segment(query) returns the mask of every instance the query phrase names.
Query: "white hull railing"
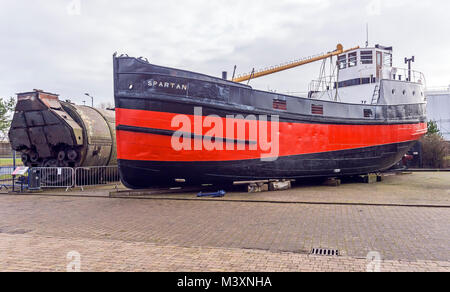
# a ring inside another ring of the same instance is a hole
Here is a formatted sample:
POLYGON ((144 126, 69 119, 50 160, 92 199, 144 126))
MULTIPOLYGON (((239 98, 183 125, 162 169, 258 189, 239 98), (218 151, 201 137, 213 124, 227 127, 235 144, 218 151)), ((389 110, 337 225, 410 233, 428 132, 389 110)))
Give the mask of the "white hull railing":
POLYGON ((406 69, 407 68, 402 68, 392 67, 390 70, 390 74, 387 74, 389 76, 385 76, 386 74, 383 74, 383 78, 391 80, 395 80, 407 82, 417 83, 421 84, 426 85, 426 81, 425 77, 423 73, 418 71, 406 69))

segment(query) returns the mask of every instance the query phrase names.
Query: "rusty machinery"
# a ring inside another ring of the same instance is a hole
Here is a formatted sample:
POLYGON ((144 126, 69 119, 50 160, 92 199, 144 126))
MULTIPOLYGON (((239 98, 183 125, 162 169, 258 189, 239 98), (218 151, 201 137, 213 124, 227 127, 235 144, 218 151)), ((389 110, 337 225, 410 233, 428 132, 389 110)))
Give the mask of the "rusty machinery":
POLYGON ((9 135, 12 148, 22 154, 22 162, 29 167, 74 167, 107 166, 117 165, 116 139, 115 128, 115 112, 111 110, 105 110, 84 106, 76 105, 72 103, 60 101, 58 95, 37 90, 31 92, 19 93, 17 104, 9 135))

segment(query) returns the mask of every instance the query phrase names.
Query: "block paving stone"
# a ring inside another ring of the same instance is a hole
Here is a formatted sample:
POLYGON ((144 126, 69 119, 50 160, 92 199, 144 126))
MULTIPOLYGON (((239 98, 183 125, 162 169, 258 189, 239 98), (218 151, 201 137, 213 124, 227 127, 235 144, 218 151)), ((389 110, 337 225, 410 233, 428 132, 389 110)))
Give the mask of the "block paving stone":
POLYGON ((78 251, 82 258, 82 271, 132 271, 136 270, 155 271, 365 271, 367 266, 366 255, 372 251, 380 252, 382 260, 381 271, 449 271, 450 253, 450 209, 410 207, 280 204, 241 202, 219 202, 84 198, 33 196, 0 196, 0 271, 65 271, 67 263, 66 256, 69 251, 78 251), (308 255, 312 248, 326 248, 339 249, 341 257, 324 257, 308 255))
MULTIPOLYGON (((304 272, 320 271, 325 272, 344 272, 348 271, 361 272, 367 272, 369 262, 365 259, 346 257, 329 257, 290 253, 226 248, 165 246, 160 246, 149 243, 111 240, 61 238, 27 235, 9 235, 1 234, 0 239, 0 271, 12 272, 17 271, 29 271, 60 272, 73 271, 75 260, 80 272, 117 271, 123 272, 136 271, 169 272, 304 272), (68 253, 76 251, 80 258, 68 258, 68 253)), ((400 272, 404 271, 419 272, 450 272, 450 262, 422 261, 413 262, 407 261, 387 260, 380 262, 379 271, 384 272, 400 272)))

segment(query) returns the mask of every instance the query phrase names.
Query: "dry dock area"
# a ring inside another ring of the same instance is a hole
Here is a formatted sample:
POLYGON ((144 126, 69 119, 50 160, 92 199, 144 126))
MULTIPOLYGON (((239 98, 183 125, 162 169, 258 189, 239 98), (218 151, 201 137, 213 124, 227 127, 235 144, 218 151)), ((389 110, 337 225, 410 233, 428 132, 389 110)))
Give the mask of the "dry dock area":
POLYGON ((335 187, 316 185, 297 185, 287 191, 255 193, 229 193, 222 199, 197 199, 194 193, 141 196, 134 198, 109 198, 110 188, 80 191, 56 192, 28 195, 0 195, 0 270, 27 271, 65 271, 72 258, 66 256, 72 252, 79 255, 82 271, 312 271, 366 271, 368 266, 367 256, 371 251, 381 255, 381 271, 450 271, 450 172, 434 172, 387 176, 382 182, 375 184, 350 183, 335 187), (320 256, 310 255, 312 248, 325 248, 339 251, 339 256, 320 256))

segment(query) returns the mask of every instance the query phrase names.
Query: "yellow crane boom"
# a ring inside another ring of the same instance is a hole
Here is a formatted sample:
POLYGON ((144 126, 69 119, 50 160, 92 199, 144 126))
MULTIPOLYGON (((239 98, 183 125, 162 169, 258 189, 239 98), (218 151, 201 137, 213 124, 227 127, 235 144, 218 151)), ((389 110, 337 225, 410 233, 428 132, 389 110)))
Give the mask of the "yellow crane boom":
POLYGON ((234 78, 232 81, 237 82, 242 82, 261 77, 286 70, 300 66, 310 63, 322 60, 327 58, 345 53, 354 50, 359 49, 359 46, 354 48, 350 49, 344 51, 342 44, 338 44, 336 50, 328 53, 298 61, 290 63, 286 65, 282 65, 274 67, 270 69, 257 72, 252 72, 248 74, 234 78))

